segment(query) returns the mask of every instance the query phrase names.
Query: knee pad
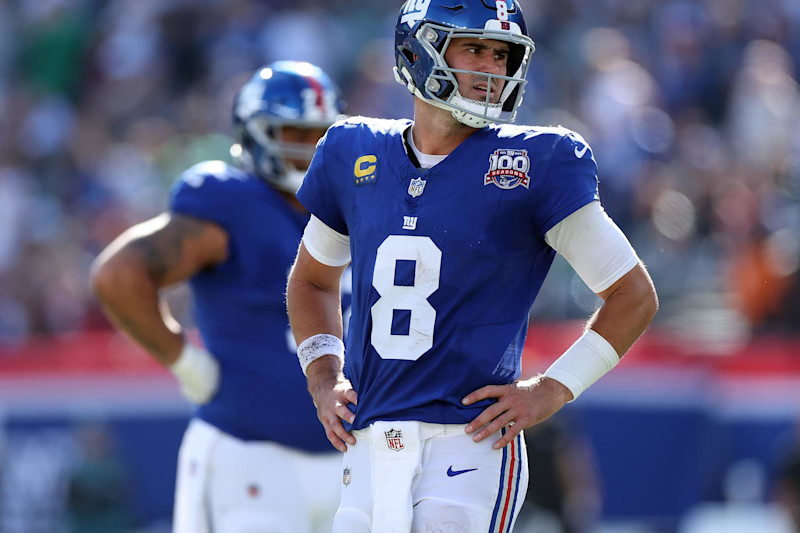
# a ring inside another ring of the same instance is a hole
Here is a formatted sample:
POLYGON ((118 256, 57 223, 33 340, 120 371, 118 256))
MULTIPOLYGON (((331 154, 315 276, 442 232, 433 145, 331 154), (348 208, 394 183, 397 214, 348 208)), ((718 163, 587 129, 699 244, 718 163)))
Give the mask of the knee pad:
POLYGON ((337 511, 334 522, 332 533, 371 533, 371 517, 358 508, 341 508, 337 511))
POLYGON ((419 502, 414 508, 414 512, 411 533, 460 533, 478 531, 488 531, 487 510, 476 506, 464 505, 442 500, 426 499, 419 502))

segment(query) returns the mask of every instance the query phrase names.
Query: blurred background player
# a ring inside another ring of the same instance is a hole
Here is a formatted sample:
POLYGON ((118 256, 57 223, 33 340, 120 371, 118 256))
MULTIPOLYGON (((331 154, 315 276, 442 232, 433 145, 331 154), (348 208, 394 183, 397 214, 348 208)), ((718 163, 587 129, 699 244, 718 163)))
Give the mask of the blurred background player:
POLYGON ((296 361, 284 305, 285 280, 309 215, 294 198, 319 138, 340 115, 343 105, 338 89, 321 69, 308 63, 281 61, 263 67, 241 88, 234 103, 233 116, 239 142, 230 149, 239 169, 218 161, 205 161, 186 170, 172 187, 169 211, 128 229, 102 252, 93 265, 92 287, 109 318, 176 376, 184 396, 199 406, 185 434, 179 454, 173 531, 182 533, 261 531, 278 532, 310 532, 328 529, 337 505, 341 457, 331 449, 319 424, 296 361), (204 347, 190 341, 161 298, 160 290, 188 280, 194 300, 194 316, 204 347))
POLYGON ((118 459, 116 452, 116 444, 113 434, 105 424, 100 421, 86 421, 76 428, 76 439, 79 446, 80 458, 69 471, 66 480, 66 517, 70 533, 101 533, 130 531, 132 529, 131 514, 130 481, 126 466, 118 459))

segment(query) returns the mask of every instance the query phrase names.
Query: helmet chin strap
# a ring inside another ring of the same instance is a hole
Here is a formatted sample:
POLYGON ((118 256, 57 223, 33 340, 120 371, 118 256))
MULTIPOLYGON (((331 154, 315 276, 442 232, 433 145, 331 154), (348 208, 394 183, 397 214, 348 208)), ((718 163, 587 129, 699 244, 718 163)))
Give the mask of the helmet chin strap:
POLYGON ((419 90, 415 88, 414 95, 428 103, 441 109, 451 112, 452 116, 459 122, 470 127, 478 129, 485 127, 495 119, 499 117, 502 111, 502 104, 498 103, 497 104, 481 102, 463 97, 457 92, 447 103, 431 99, 425 98, 419 90), (453 105, 447 105, 452 103, 462 109, 454 109, 453 105))
POLYGON ((500 103, 495 104, 482 102, 466 98, 457 93, 450 99, 450 103, 462 108, 462 109, 452 111, 453 117, 461 123, 474 128, 482 128, 489 124, 493 119, 497 119, 501 114, 503 105, 500 103), (479 115, 485 115, 488 119, 470 114, 470 112, 479 115))

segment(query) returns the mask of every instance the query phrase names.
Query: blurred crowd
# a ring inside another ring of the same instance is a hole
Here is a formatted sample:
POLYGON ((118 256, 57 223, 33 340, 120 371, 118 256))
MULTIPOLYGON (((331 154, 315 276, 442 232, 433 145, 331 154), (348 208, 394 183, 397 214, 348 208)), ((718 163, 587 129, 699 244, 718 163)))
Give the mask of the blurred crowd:
MULTIPOLYGON (((393 29, 400 0, 296 0, 0 0, 0 345, 12 345, 30 336, 108 327, 89 292, 86 272, 95 254, 126 227, 162 211, 170 184, 186 166, 206 158, 226 159, 231 141, 230 108, 235 92, 256 67, 276 59, 303 59, 322 65, 340 85, 348 102, 347 113, 395 118, 412 116, 412 98, 393 78, 393 29)), ((536 47, 519 123, 572 127, 590 142, 600 169, 601 193, 606 209, 629 236, 652 273, 663 305, 655 327, 671 328, 714 345, 759 333, 800 333, 800 73, 800 2, 787 0, 520 0, 536 47)), ((567 266, 558 263, 532 315, 538 320, 584 317, 597 302, 567 266)))

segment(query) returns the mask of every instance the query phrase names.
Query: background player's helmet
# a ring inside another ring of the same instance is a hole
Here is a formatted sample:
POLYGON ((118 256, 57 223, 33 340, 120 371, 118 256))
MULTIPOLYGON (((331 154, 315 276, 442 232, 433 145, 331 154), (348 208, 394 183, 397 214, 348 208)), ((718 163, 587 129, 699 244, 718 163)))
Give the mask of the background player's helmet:
POLYGON ((522 100, 530 56, 535 49, 533 41, 529 38, 520 8, 515 0, 407 0, 401 9, 396 25, 395 42, 395 78, 413 94, 435 106, 451 111, 457 120, 469 126, 479 128, 491 122, 512 122, 522 100), (486 75, 490 82, 495 79, 505 81, 499 104, 490 103, 488 93, 485 102, 465 98, 459 94, 454 72, 468 72, 449 68, 443 56, 453 38, 476 37, 507 42, 510 49, 506 76, 486 75))
POLYGON ((344 105, 339 90, 327 75, 318 67, 309 63, 292 61, 279 61, 265 66, 255 73, 242 87, 236 97, 233 109, 233 121, 239 143, 231 147, 231 154, 239 166, 260 176, 281 190, 295 193, 301 184, 306 168, 297 168, 288 160, 300 160, 310 162, 314 152, 314 146, 282 141, 282 127, 287 126, 306 128, 327 128, 340 118, 344 105))

